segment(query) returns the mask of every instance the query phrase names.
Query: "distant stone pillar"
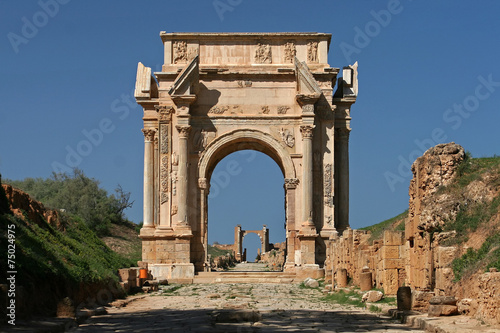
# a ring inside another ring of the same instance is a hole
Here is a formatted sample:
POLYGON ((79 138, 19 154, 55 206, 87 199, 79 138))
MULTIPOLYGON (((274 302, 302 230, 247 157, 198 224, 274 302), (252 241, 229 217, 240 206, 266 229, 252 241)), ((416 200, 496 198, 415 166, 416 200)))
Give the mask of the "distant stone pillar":
POLYGON ((153 142, 156 130, 154 129, 142 129, 145 139, 144 162, 144 188, 143 219, 143 228, 154 228, 154 158, 154 146, 153 142))
POLYGON ((347 269, 343 268, 337 270, 336 279, 337 283, 337 287, 343 288, 347 287, 348 282, 348 278, 347 269))
POLYGON ((178 172, 177 188, 178 206, 178 218, 175 230, 184 229, 187 233, 191 233, 191 230, 188 219, 188 202, 187 198, 188 190, 188 139, 191 126, 187 125, 177 126, 176 127, 179 133, 179 137, 178 141, 179 147, 178 172))
POLYGON ((295 266, 295 240, 296 236, 295 215, 296 210, 295 207, 295 199, 296 189, 298 185, 299 181, 297 178, 286 178, 284 186, 285 187, 286 205, 286 231, 287 243, 286 241, 287 249, 286 260, 284 268, 285 271, 289 270, 293 270, 295 266))
POLYGON ((336 228, 342 231, 349 227, 349 139, 350 129, 346 128, 337 128, 338 137, 337 135, 338 143, 338 154, 340 155, 336 160, 338 164, 337 175, 339 181, 338 184, 339 187, 337 192, 339 197, 338 200, 339 207, 338 208, 338 224, 336 228))

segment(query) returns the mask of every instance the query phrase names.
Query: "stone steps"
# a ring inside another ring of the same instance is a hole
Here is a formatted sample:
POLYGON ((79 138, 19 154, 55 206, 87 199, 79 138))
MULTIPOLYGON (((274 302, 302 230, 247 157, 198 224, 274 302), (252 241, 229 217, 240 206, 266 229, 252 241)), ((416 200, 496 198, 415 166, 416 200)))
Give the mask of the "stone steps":
POLYGON ((293 283, 296 277, 295 274, 280 272, 200 272, 193 278, 193 283, 293 283))

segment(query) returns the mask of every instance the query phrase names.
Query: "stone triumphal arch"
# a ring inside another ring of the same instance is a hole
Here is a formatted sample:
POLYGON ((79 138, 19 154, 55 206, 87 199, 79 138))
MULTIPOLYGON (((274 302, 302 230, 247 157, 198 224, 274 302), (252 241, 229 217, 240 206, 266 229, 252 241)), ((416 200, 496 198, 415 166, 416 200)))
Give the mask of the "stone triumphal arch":
POLYGON ((207 200, 211 175, 217 163, 230 153, 246 149, 258 150, 271 157, 282 170, 285 195, 287 253, 284 270, 300 275, 321 276, 325 253, 324 240, 348 227, 349 185, 348 143, 350 128, 350 107, 356 100, 358 90, 357 64, 342 68, 342 77, 337 78, 340 69, 330 67, 327 59, 331 35, 322 33, 170 33, 160 32, 164 48, 164 62, 161 72, 152 73, 151 68, 138 64, 135 97, 144 110, 144 218, 140 235, 143 246, 143 257, 155 277, 174 279, 192 279, 196 271, 207 269, 207 200))

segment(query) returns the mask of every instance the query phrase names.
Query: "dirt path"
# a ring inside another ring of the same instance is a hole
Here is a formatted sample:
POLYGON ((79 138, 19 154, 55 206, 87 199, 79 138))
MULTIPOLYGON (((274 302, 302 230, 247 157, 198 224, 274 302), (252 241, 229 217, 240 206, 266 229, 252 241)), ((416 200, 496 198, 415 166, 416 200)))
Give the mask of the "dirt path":
POLYGON ((322 293, 315 289, 302 289, 296 284, 283 285, 275 284, 195 284, 184 286, 170 286, 164 290, 136 300, 121 308, 109 308, 107 315, 94 317, 78 328, 75 332, 184 332, 188 331, 199 332, 283 332, 287 331, 312 332, 422 332, 397 323, 379 315, 348 306, 342 306, 322 301, 322 293))

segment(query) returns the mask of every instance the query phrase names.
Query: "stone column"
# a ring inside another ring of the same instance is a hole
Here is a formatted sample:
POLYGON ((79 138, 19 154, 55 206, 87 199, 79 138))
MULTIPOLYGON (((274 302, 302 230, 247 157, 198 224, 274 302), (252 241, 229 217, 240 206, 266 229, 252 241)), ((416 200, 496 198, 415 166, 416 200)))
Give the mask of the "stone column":
POLYGON ((176 126, 179 133, 179 137, 178 141, 179 145, 178 174, 177 186, 178 208, 178 218, 176 228, 178 230, 183 229, 187 233, 191 233, 191 228, 188 219, 188 152, 188 139, 191 126, 188 125, 176 126))
POLYGON ((339 140, 338 145, 338 154, 340 155, 336 160, 338 164, 338 172, 337 176, 339 181, 338 184, 339 188, 337 192, 339 197, 338 199, 339 209, 338 217, 339 219, 337 229, 342 231, 349 227, 349 139, 350 129, 346 128, 337 128, 338 137, 336 138, 339 140))
POLYGON ((296 210, 295 203, 295 199, 296 189, 298 185, 299 181, 297 178, 286 178, 284 183, 286 200, 285 199, 286 207, 286 226, 287 248, 287 253, 286 260, 284 268, 285 271, 289 271, 293 270, 295 266, 296 244, 296 235, 295 214, 296 210))
POLYGON ((201 235, 203 243, 204 251, 204 271, 210 271, 210 264, 208 256, 208 236, 207 213, 207 207, 206 203, 207 201, 207 197, 209 193, 209 185, 206 178, 198 178, 198 186, 200 190, 200 198, 201 202, 200 203, 201 235))
POLYGON ((156 130, 154 129, 143 129, 143 131, 145 138, 144 165, 144 187, 143 220, 143 228, 154 228, 154 144, 153 142, 156 130))
POLYGON ((310 125, 301 125, 300 130, 302 135, 303 145, 303 155, 302 159, 303 163, 302 168, 303 172, 302 181, 302 223, 307 223, 312 222, 313 216, 313 164, 312 166, 313 159, 312 152, 313 154, 312 144, 313 130, 314 126, 310 125))

